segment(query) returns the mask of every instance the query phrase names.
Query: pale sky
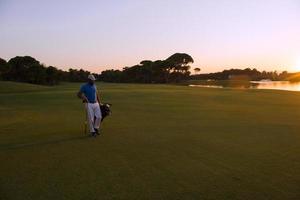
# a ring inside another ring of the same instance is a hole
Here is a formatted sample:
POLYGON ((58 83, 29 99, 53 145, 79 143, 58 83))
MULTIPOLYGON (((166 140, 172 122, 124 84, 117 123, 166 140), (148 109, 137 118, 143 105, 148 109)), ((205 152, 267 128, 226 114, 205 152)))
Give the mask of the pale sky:
POLYGON ((213 72, 231 68, 238 68, 255 67, 260 70, 277 70, 300 71, 300 0, 142 0, 50 0, 0 0, 0 57, 7 60, 15 56, 29 55, 48 65, 52 65, 62 69, 75 68, 82 68, 95 72, 113 68, 118 69, 136 64, 143 60, 150 60, 165 59, 172 54, 177 52, 188 53, 194 58, 195 62, 192 66, 201 68, 203 72, 213 72))

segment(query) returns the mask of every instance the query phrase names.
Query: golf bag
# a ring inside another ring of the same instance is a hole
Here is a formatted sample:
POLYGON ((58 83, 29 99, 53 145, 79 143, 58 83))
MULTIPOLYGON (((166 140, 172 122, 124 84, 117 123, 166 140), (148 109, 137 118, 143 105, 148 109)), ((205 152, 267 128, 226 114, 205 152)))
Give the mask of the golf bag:
POLYGON ((100 104, 100 108, 102 116, 101 122, 108 116, 112 113, 110 108, 111 106, 111 104, 107 103, 103 103, 105 104, 100 104))

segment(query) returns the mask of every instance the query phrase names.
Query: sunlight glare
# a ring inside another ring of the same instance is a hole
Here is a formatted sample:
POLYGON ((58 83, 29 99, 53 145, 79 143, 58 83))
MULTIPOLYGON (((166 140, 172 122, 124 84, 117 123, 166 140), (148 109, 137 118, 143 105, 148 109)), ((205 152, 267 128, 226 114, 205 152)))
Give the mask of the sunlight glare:
POLYGON ((293 68, 294 71, 299 72, 300 72, 300 56, 297 61, 296 59, 296 63, 294 67, 293 68))

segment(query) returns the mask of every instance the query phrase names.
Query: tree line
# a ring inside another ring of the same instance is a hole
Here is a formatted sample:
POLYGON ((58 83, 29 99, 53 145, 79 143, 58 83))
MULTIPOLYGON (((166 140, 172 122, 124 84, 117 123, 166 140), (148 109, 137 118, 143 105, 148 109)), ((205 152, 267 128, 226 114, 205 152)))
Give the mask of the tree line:
POLYGON ((257 81, 265 79, 268 79, 274 81, 290 80, 291 81, 300 81, 300 74, 298 73, 289 73, 286 71, 279 73, 276 71, 269 72, 265 71, 261 72, 254 68, 254 69, 247 68, 245 69, 236 69, 224 70, 221 72, 211 73, 201 74, 197 74, 190 76, 190 79, 195 80, 219 80, 240 79, 245 79, 253 81, 257 81))
MULTIPOLYGON (((177 53, 164 60, 155 60, 157 61, 143 60, 140 64, 129 67, 126 67, 122 70, 106 70, 99 74, 95 74, 96 78, 102 81, 111 82, 144 83, 162 83, 179 82, 189 78, 190 74, 190 68, 189 64, 194 62, 192 57, 190 55, 183 53, 177 53)), ((90 72, 82 69, 79 70, 71 68, 67 71, 60 70, 53 66, 46 66, 42 64, 34 58, 29 56, 17 56, 7 61, 0 58, 0 80, 24 82, 36 84, 55 85, 61 81, 80 82, 85 81, 90 72)))
POLYGON ((102 81, 109 82, 115 82, 138 83, 167 83, 180 82, 189 78, 190 74, 190 68, 189 64, 194 62, 193 58, 189 55, 184 53, 176 53, 164 60, 158 60, 154 61, 148 60, 141 61, 140 64, 129 67, 126 67, 121 70, 106 70, 101 73, 99 77, 102 81))
POLYGON ((46 66, 38 61, 34 58, 29 56, 17 56, 10 59, 8 62, 0 57, 0 80, 11 81, 25 82, 35 84, 51 85, 55 85, 62 81, 78 82, 85 81, 87 76, 91 73, 82 69, 79 70, 71 68, 67 71, 60 70, 53 66, 46 66))
MULTIPOLYGON (((114 70, 114 69, 102 71, 101 74, 92 73, 101 81, 107 82, 128 83, 176 83, 188 80, 206 80, 210 79, 215 80, 223 80, 245 78, 245 77, 249 80, 256 80, 269 79, 275 81, 281 80, 300 81, 300 73, 289 73, 286 71, 279 73, 275 71, 273 72, 259 71, 256 69, 245 68, 247 69, 235 69, 225 70, 221 72, 202 74, 198 73, 202 70, 199 68, 194 68, 195 74, 191 76, 190 69, 190 64, 194 62, 193 58, 189 55, 185 53, 175 53, 166 59, 153 61, 149 60, 145 60, 136 65, 129 67, 125 67, 121 70, 114 70)), ((82 69, 77 70, 71 68, 67 71, 62 70, 52 66, 46 66, 34 58, 29 56, 17 56, 7 61, 1 58, 0 59, 0 80, 25 82, 34 84, 55 85, 62 81, 77 82, 84 82, 90 72, 82 69)))

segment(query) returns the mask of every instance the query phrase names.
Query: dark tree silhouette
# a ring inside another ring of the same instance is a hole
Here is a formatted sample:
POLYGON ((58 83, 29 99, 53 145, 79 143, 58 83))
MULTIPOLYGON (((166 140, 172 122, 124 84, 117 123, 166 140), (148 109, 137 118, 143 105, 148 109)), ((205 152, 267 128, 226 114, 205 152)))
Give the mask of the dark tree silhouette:
MULTIPOLYGON (((179 82, 183 80, 188 78, 190 74, 189 70, 190 68, 189 64, 194 62, 193 58, 189 55, 185 53, 175 53, 166 60, 170 65, 169 70, 172 83, 173 82, 179 82)), ((168 80, 167 82, 169 82, 168 80)))
POLYGON ((174 67, 178 67, 180 70, 180 67, 187 66, 189 64, 194 62, 193 58, 189 55, 185 53, 176 53, 174 54, 168 58, 167 57, 167 61, 168 61, 174 65, 174 67))
POLYGON ((195 75, 196 74, 197 74, 202 70, 199 68, 194 68, 195 75))
POLYGON ((261 72, 254 68, 253 69, 247 68, 245 69, 235 69, 225 70, 221 72, 220 72, 205 74, 194 75, 190 76, 190 79, 197 80, 208 80, 206 79, 221 80, 236 79, 243 78, 247 77, 248 80, 252 80, 256 81, 264 79, 269 79, 275 81, 282 80, 300 80, 299 76, 297 76, 300 73, 289 73, 285 71, 281 73, 275 72, 277 71, 269 72, 263 71, 261 72))
POLYGON ((50 85, 54 85, 58 84, 58 83, 60 79, 60 77, 58 69, 52 66, 50 66, 46 68, 46 82, 50 85))
POLYGON ((36 84, 42 84, 53 85, 57 84, 61 81, 86 81, 87 77, 90 72, 80 69, 80 70, 71 69, 67 72, 60 70, 52 66, 47 67, 43 65, 38 61, 34 58, 29 56, 16 56, 7 62, 3 59, 0 59, 0 79, 5 80, 13 81, 26 82, 36 84))
POLYGON ((36 75, 42 74, 40 71, 43 66, 35 59, 29 56, 23 56, 25 57, 18 56, 9 60, 8 63, 10 66, 10 71, 8 72, 8 76, 10 80, 12 80, 24 82, 35 83, 40 84, 40 82, 36 82, 35 79, 36 79, 35 74, 36 73, 38 74, 36 75))
MULTIPOLYGON (((230 79, 237 80, 241 78, 249 80, 260 80, 264 79, 279 80, 300 81, 300 73, 289 73, 285 71, 281 73, 275 72, 277 71, 269 72, 263 71, 261 72, 254 68, 224 70, 224 71, 215 73, 190 75, 190 64, 194 62, 193 58, 189 55, 185 53, 176 53, 164 60, 158 60, 154 61, 148 60, 142 60, 139 64, 129 67, 124 67, 123 70, 106 70, 99 74, 94 74, 97 79, 102 81, 109 82, 146 83, 172 83, 184 81, 189 79, 200 80, 214 79, 217 80, 225 80, 230 79)), ((61 81, 79 82, 86 81, 87 77, 90 72, 82 69, 73 69, 71 68, 67 71, 60 70, 53 66, 46 67, 33 57, 27 56, 17 56, 7 61, 1 58, 0 59, 0 80, 4 80, 26 82, 36 84, 40 84, 53 85, 57 84, 61 81)), ((201 68, 194 68, 195 72, 199 72, 201 68)))
POLYGON ((5 59, 0 58, 0 80, 5 80, 6 78, 6 76, 9 70, 9 66, 5 59))
POLYGON ((158 60, 154 61, 146 60, 140 62, 140 64, 129 67, 124 67, 122 71, 114 70, 106 70, 102 72, 100 76, 102 80, 108 80, 111 82, 115 82, 112 77, 118 77, 117 80, 119 82, 126 82, 149 83, 160 83, 179 82, 183 80, 188 79, 190 66, 188 64, 193 62, 193 58, 187 54, 181 53, 176 53, 171 56, 165 60, 158 60))

